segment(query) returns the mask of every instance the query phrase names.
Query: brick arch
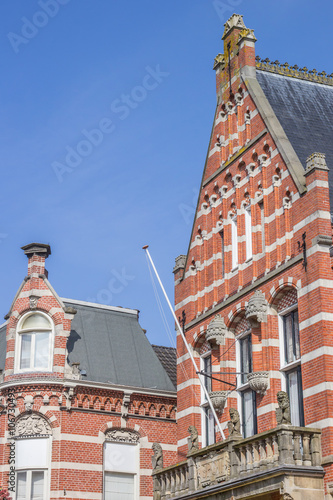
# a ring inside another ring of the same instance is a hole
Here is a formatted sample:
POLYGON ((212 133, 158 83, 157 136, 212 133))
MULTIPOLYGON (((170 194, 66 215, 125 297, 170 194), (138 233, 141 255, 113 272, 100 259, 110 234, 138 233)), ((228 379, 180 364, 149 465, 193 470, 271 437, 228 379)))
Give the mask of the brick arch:
POLYGON ((244 300, 238 304, 233 307, 226 318, 225 319, 226 327, 234 333, 235 333, 238 323, 243 319, 245 315, 247 302, 244 300))
POLYGON ((199 352, 201 349, 206 340, 205 334, 206 334, 207 327, 205 327, 204 330, 199 332, 194 339, 193 347, 195 351, 199 352))
POLYGON ((300 288, 299 283, 294 277, 287 277, 280 279, 278 283, 277 283, 271 288, 268 299, 269 306, 277 307, 277 304, 286 293, 291 290, 296 290, 296 294, 300 288))

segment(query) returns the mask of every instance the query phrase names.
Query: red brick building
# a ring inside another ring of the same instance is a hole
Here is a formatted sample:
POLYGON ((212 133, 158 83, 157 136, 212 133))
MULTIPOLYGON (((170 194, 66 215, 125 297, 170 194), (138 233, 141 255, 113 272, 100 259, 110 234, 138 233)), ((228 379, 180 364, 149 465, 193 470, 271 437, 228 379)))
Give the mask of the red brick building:
POLYGON ((192 232, 187 254, 177 257, 174 269, 176 317, 185 315, 185 334, 204 378, 227 439, 222 441, 188 354, 179 334, 177 347, 178 365, 178 410, 177 414, 178 460, 183 463, 156 474, 156 498, 204 498, 316 499, 331 498, 333 479, 333 278, 330 254, 332 243, 330 192, 333 186, 332 167, 333 76, 255 57, 255 33, 245 27, 242 17, 235 14, 226 22, 223 37, 224 53, 215 57, 217 104, 192 232), (188 454, 188 426, 195 426, 198 431, 199 451, 194 444, 188 454), (281 405, 278 409, 277 395, 280 390, 281 405))
POLYGON ((162 445, 165 466, 174 463, 176 456, 175 418, 176 403, 175 382, 175 353, 173 349, 156 346, 152 347, 139 324, 137 310, 107 306, 60 298, 50 284, 44 261, 51 254, 50 246, 41 244, 31 244, 22 248, 28 258, 28 272, 14 299, 5 323, 0 327, 0 366, 1 370, 0 399, 0 485, 10 488, 13 499, 26 500, 87 499, 91 500, 128 499, 149 499, 153 496, 152 469, 152 444, 157 441, 162 445))

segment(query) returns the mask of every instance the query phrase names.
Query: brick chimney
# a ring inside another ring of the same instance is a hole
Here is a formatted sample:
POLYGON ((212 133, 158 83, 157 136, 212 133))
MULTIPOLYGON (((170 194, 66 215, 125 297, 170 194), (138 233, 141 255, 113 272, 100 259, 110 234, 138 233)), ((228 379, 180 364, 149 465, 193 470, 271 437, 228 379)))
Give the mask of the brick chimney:
POLYGON ((48 274, 45 268, 45 260, 51 253, 50 245, 38 243, 32 243, 25 246, 21 247, 24 252, 27 256, 29 260, 28 261, 28 276, 35 274, 40 275, 47 275, 48 274))
POLYGON ((256 40, 253 30, 247 29, 243 21, 243 16, 234 13, 224 25, 225 29, 222 38, 224 45, 224 54, 218 54, 215 59, 214 64, 214 68, 216 71, 216 87, 218 99, 225 101, 231 100, 237 92, 240 82, 240 76, 246 77, 249 76, 255 77, 255 69, 256 65, 255 56, 255 44, 256 40))

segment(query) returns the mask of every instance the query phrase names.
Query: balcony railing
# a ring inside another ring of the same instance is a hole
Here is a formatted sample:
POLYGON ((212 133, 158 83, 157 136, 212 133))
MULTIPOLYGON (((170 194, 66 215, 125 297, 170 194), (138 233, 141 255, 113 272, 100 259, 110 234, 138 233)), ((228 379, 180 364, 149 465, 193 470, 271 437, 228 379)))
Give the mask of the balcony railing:
POLYGON ((281 425, 274 429, 245 439, 241 437, 234 437, 188 454, 187 461, 162 469, 153 472, 154 484, 154 500, 165 500, 179 497, 214 486, 226 487, 237 479, 249 477, 253 474, 269 472, 273 469, 289 466, 303 468, 321 468, 321 450, 320 437, 321 431, 317 429, 281 425))

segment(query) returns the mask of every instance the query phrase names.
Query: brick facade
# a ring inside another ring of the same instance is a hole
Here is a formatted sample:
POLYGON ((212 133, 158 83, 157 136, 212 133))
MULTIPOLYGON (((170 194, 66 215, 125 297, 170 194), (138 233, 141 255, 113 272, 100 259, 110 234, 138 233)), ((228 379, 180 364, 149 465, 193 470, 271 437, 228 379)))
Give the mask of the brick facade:
MULTIPOLYGON (((332 297, 333 277, 329 251, 332 241, 328 170, 322 155, 313 155, 305 165, 301 164, 256 79, 255 37, 252 30, 246 29, 240 16, 235 15, 227 22, 223 38, 224 52, 215 58, 217 104, 207 158, 203 174, 197 208, 187 255, 176 258, 175 272, 175 308, 177 317, 186 314, 185 335, 201 370, 200 357, 211 350, 212 376, 223 381, 212 380, 212 391, 228 391, 226 405, 219 417, 226 436, 230 408, 238 408, 241 414, 241 392, 228 384, 240 385, 238 347, 243 333, 251 331, 252 372, 268 372, 268 386, 266 392, 255 394, 257 433, 276 427, 277 391, 286 390, 288 373, 283 367, 281 356, 283 340, 281 331, 283 319, 289 311, 298 309, 300 355, 295 363, 301 371, 304 425, 322 429, 322 452, 326 486, 333 481, 333 419, 332 411, 333 367, 333 302, 332 297), (212 342, 207 347, 206 336, 209 325, 218 314, 226 323, 222 345, 212 342), (251 300, 257 292, 263 299, 263 317, 249 321, 251 300), (305 242, 305 255, 301 245, 305 242), (237 242, 233 241, 234 230, 237 242)), ((177 352, 178 356, 178 460, 186 459, 188 428, 191 424, 198 428, 200 445, 205 445, 200 385, 182 340, 178 334, 177 352)), ((222 439, 215 428, 217 441, 222 439)))
POLYGON ((71 331, 75 310, 65 305, 48 282, 44 259, 51 253, 47 245, 28 246, 23 248, 29 257, 28 273, 15 298, 7 318, 6 333, 7 343, 6 362, 0 387, 0 399, 2 411, 0 418, 0 484, 6 487, 9 480, 10 442, 14 441, 17 447, 21 437, 38 439, 41 432, 40 422, 48 428, 51 441, 50 449, 47 499, 54 500, 84 499, 103 500, 103 443, 110 441, 110 432, 119 431, 120 438, 111 437, 111 442, 126 442, 128 436, 135 436, 139 450, 139 494, 142 499, 153 498, 152 469, 152 444, 157 440, 163 448, 165 465, 174 463, 176 455, 175 422, 176 396, 172 391, 135 387, 122 388, 111 383, 86 382, 70 374, 67 358, 68 354, 68 338, 71 331), (54 344, 52 348, 52 370, 21 372, 18 368, 18 326, 25 315, 32 312, 45 314, 54 326, 54 344), (15 429, 11 435, 9 423, 15 416, 15 429), (11 406, 13 397, 15 406, 12 413, 11 406))

